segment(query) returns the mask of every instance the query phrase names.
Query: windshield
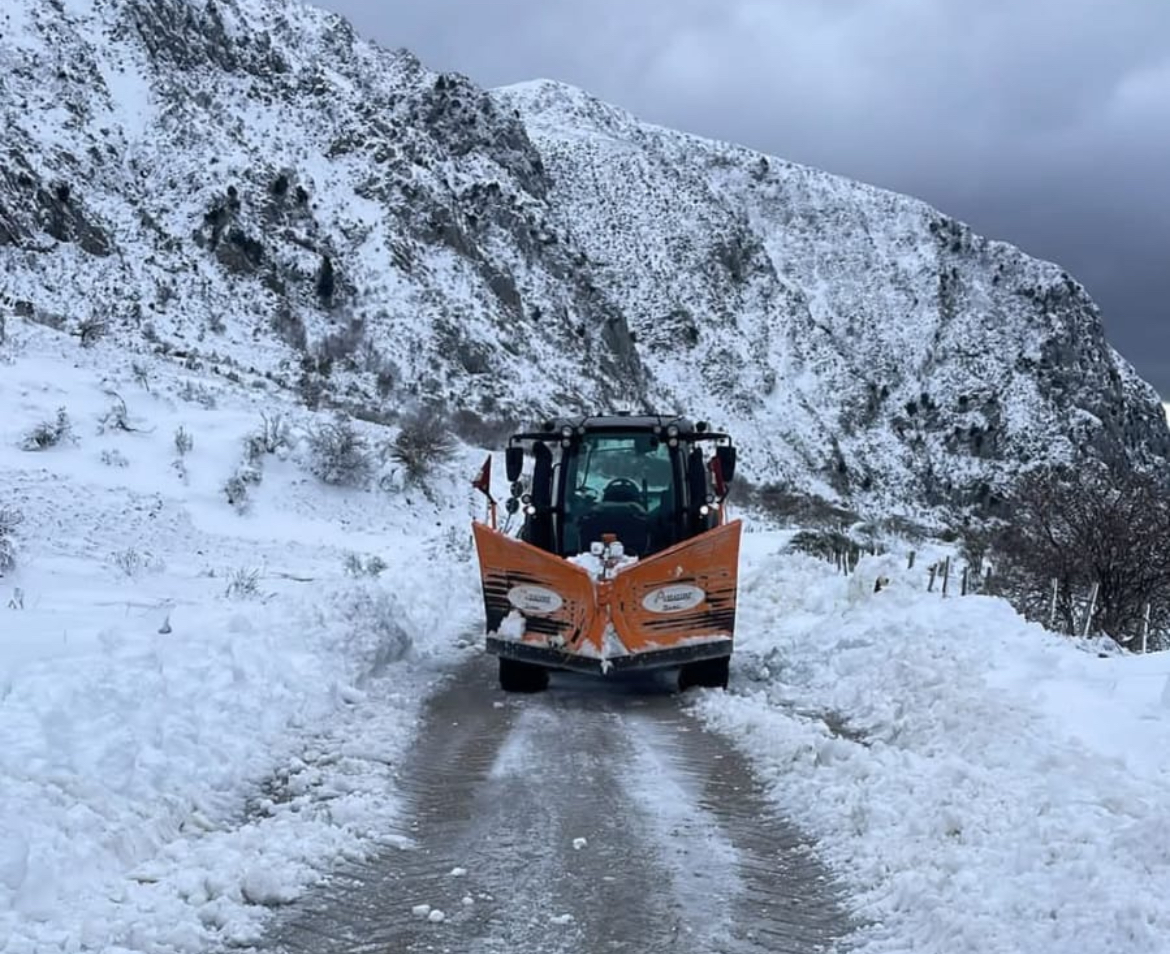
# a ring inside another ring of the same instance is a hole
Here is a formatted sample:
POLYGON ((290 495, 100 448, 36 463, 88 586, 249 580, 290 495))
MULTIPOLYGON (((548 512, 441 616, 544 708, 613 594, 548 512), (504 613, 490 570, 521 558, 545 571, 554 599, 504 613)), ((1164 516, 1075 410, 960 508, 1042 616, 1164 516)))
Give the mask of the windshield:
POLYGON ((591 433, 583 436, 564 462, 565 494, 564 552, 569 555, 588 550, 591 542, 601 539, 601 533, 615 533, 631 554, 644 555, 668 545, 675 522, 674 465, 672 452, 668 445, 653 435, 644 433, 618 434, 591 433))

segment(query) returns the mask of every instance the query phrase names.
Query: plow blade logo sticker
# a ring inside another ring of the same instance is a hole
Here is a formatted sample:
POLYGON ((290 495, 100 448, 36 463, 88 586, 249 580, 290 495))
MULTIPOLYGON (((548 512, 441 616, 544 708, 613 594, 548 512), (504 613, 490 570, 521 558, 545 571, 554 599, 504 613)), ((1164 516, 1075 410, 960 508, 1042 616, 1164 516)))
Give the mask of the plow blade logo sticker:
POLYGON ((646 594, 642 601, 643 608, 649 612, 659 614, 683 612, 694 608, 704 601, 706 594, 700 587, 680 584, 667 586, 652 590, 646 594))
POLYGON ((563 599, 554 591, 543 587, 526 584, 522 584, 513 587, 508 591, 507 597, 512 606, 524 613, 536 615, 546 615, 556 613, 563 605, 563 599))

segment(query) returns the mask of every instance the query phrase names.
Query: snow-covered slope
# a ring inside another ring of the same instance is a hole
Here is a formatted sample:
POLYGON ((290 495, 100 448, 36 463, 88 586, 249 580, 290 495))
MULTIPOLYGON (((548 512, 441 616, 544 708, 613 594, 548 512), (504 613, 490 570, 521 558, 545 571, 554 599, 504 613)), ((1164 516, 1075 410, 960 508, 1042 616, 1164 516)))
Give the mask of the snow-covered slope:
MULTIPOLYGON (((328 487, 312 475, 307 430, 330 420, 278 395, 150 358, 130 358, 109 341, 84 350, 63 334, 19 321, 0 358, 0 540, 14 547, 15 567, 0 565, 0 952, 91 951, 207 951, 213 942, 253 941, 271 906, 286 902, 339 857, 359 855, 390 835, 398 803, 391 776, 427 692, 477 620, 479 590, 466 529, 473 511, 466 483, 453 475, 474 466, 466 458, 432 477, 431 499, 401 484, 388 465, 378 488, 328 487), (56 429, 60 409, 69 425, 55 446, 26 450, 28 435, 44 423, 56 429), (229 504, 224 484, 246 472, 246 498, 229 504), (265 428, 278 438, 257 454, 247 448, 265 428), (434 564, 445 567, 445 587, 428 586, 434 564)), ((373 441, 394 434, 390 429, 360 425, 373 441)))
POLYGON ((747 150, 639 122, 626 112, 561 83, 538 81, 496 91, 501 102, 518 109, 553 181, 550 199, 558 221, 588 256, 610 297, 622 304, 648 370, 709 417, 731 414, 761 444, 747 455, 763 473, 806 487, 812 474, 846 497, 987 503, 1006 475, 1027 462, 1092 454, 1115 459, 1137 448, 1164 455, 1170 447, 1157 415, 1157 396, 1105 342, 1100 315, 1081 285, 1057 266, 1030 258, 1008 244, 985 239, 922 202, 747 150))
POLYGON ((647 406, 705 416, 745 438, 745 474, 865 505, 911 511, 943 504, 990 506, 1018 468, 1036 460, 1084 455, 1145 458, 1170 451, 1154 394, 1105 343, 1097 310, 1074 279, 1005 245, 985 240, 921 203, 740 149, 653 127, 571 88, 540 82, 487 94, 463 77, 430 73, 407 52, 379 50, 330 14, 274 0, 9 0, 0 11, 0 115, 6 131, 0 168, 0 295, 14 311, 73 329, 91 317, 106 320, 123 346, 210 358, 319 399, 391 414, 404 403, 424 401, 495 420, 543 412, 647 406))

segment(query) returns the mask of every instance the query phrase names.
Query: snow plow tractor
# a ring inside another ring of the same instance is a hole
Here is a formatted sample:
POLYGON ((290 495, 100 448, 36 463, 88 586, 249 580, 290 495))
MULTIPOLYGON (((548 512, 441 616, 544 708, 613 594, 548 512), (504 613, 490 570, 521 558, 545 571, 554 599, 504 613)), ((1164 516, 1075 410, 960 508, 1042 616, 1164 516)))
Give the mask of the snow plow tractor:
POLYGON ((605 675, 621 671, 678 668, 680 686, 726 687, 735 628, 740 521, 725 520, 724 502, 735 471, 736 451, 727 435, 680 417, 615 415, 546 421, 537 431, 512 435, 504 452, 510 495, 505 502, 505 527, 498 528, 498 506, 490 491, 490 456, 473 485, 488 497, 488 522, 473 522, 485 603, 488 653, 498 656, 500 686, 507 692, 536 692, 547 688, 550 670, 569 670, 605 675), (519 520, 518 534, 509 532, 519 520))

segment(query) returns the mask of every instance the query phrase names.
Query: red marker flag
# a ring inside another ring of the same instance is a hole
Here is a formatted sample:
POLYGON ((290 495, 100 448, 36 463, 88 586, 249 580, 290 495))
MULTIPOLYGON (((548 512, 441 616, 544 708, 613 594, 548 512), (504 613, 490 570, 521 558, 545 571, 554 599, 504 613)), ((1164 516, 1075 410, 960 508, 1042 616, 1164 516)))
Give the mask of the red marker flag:
POLYGON ((492 456, 489 454, 485 461, 480 473, 478 477, 472 482, 472 486, 490 499, 491 497, 490 489, 492 456))
POLYGON ((723 475, 722 466, 718 456, 713 456, 708 463, 708 467, 711 472, 713 477, 713 481, 717 497, 721 500, 727 496, 727 485, 723 475))

